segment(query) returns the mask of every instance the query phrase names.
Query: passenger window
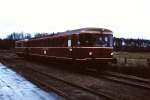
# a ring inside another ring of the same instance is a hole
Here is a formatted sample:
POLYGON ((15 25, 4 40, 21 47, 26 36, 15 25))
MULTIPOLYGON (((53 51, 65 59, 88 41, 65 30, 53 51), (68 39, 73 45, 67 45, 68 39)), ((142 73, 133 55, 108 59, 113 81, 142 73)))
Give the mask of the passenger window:
POLYGON ((68 40, 68 47, 71 47, 71 40, 68 40))

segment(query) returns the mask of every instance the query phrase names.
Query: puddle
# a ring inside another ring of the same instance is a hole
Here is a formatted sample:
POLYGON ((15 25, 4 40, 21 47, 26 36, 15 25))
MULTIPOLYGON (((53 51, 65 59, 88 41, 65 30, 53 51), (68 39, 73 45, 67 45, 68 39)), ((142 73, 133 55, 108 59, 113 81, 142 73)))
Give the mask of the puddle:
POLYGON ((0 62, 0 100, 62 100, 62 98, 56 94, 52 92, 51 93, 46 92, 39 88, 38 87, 27 80, 12 70, 8 68, 2 64, 0 62))

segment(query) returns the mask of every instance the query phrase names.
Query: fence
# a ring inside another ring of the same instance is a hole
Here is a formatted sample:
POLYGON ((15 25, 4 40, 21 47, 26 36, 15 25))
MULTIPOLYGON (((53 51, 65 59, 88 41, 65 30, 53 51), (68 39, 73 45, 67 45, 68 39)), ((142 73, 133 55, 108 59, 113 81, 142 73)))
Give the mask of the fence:
POLYGON ((141 58, 143 59, 130 58, 125 57, 123 58, 116 59, 119 60, 117 62, 118 64, 129 65, 133 65, 138 66, 138 65, 142 66, 142 65, 146 66, 150 66, 150 58, 141 58))

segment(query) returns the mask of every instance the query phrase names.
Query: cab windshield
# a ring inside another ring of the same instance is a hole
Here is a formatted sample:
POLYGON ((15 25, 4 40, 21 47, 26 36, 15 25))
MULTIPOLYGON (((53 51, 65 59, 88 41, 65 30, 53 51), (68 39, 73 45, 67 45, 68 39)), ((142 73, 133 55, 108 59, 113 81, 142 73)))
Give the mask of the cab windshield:
POLYGON ((102 36, 97 36, 95 39, 95 45, 93 45, 98 47, 100 46, 101 47, 112 47, 113 45, 113 36, 111 35, 100 35, 102 36))
POLYGON ((112 47, 113 45, 113 36, 110 34, 80 34, 79 36, 79 40, 77 44, 79 45, 77 46, 87 46, 85 47, 89 46, 96 47, 94 46, 99 47, 112 47))

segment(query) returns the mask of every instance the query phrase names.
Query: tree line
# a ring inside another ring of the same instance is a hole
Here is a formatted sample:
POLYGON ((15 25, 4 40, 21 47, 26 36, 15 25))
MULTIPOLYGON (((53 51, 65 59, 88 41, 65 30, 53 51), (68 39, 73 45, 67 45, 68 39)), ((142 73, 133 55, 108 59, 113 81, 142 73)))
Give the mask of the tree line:
MULTIPOLYGON (((123 51, 138 52, 150 52, 150 40, 140 39, 132 39, 118 38, 114 37, 114 44, 113 44, 115 52, 116 51, 123 51)), ((4 39, 0 39, 0 49, 13 49, 15 46, 15 41, 24 39, 28 39, 32 38, 31 34, 27 33, 24 34, 23 32, 19 33, 13 32, 4 39)), ((50 35, 47 33, 36 33, 33 37, 37 38, 40 37, 50 35)))
POLYGON ((114 50, 117 51, 125 51, 138 52, 138 51, 141 52, 139 51, 143 52, 141 51, 146 52, 150 52, 150 40, 140 39, 132 39, 118 38, 114 37, 114 50))
MULTIPOLYGON (((14 32, 10 34, 5 38, 4 39, 0 39, 0 49, 14 49, 15 47, 15 41, 26 39, 28 39, 32 38, 31 34, 27 33, 25 33, 21 32, 21 33, 14 32)), ((34 37, 38 37, 41 36, 41 33, 36 33, 34 37)))

